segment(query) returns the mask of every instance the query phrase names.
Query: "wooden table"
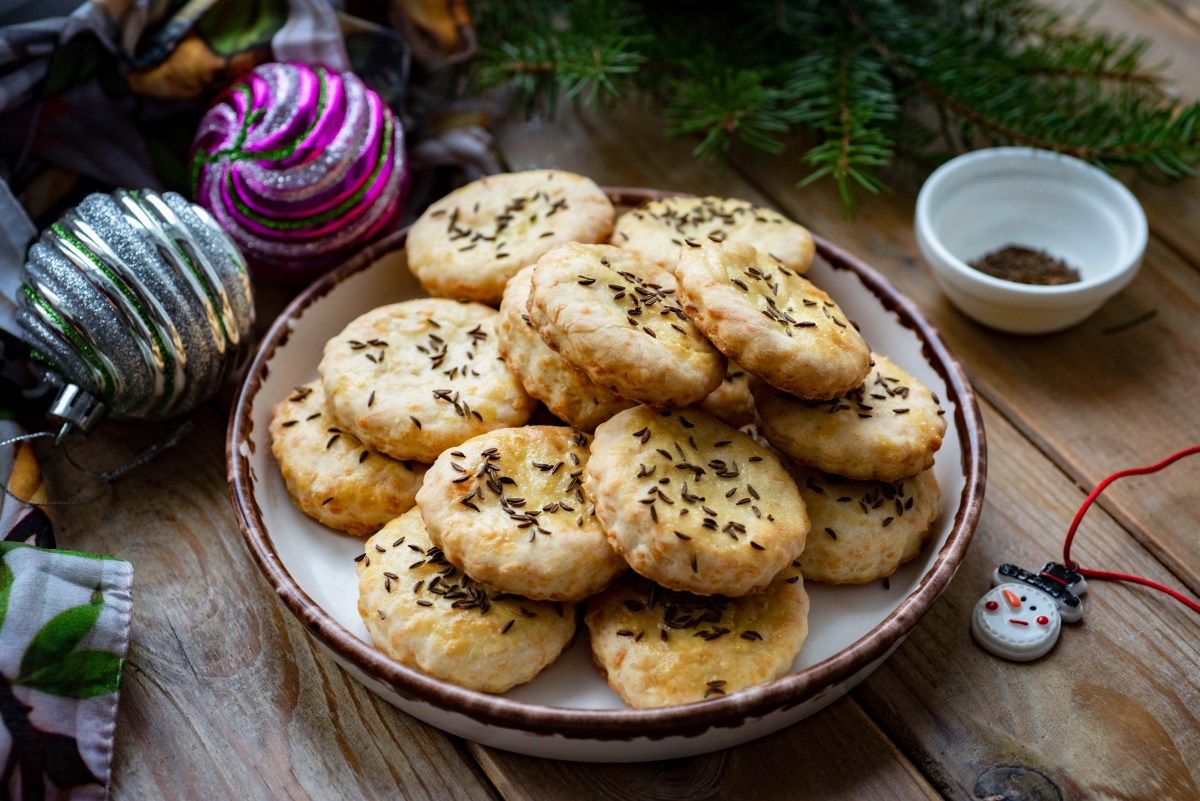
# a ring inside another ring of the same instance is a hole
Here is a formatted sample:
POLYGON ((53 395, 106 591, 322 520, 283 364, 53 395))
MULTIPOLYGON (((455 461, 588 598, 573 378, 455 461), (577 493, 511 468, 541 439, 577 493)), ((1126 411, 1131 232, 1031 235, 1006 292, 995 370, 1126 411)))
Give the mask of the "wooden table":
MULTIPOLYGON (((1022 339, 985 330, 957 313, 937 291, 913 241, 913 189, 865 202, 857 219, 847 219, 828 183, 797 192, 795 158, 737 160, 730 168, 702 168, 688 154, 692 143, 661 138, 661 121, 630 107, 592 114, 563 113, 555 123, 510 123, 499 136, 514 169, 549 165, 582 172, 607 185, 647 186, 738 197, 776 207, 876 266, 922 307, 966 366, 984 409, 990 456, 987 502, 970 553, 949 589, 895 655, 850 695, 792 728, 728 751, 675 761, 632 765, 587 765, 520 756, 458 740, 405 715, 371 694, 328 659, 275 599, 246 552, 226 494, 224 461, 225 405, 202 409, 183 445, 122 481, 102 502, 57 512, 61 545, 128 558, 136 565, 134 629, 117 724, 113 799, 625 798, 1025 798, 1200 799, 1200 617, 1163 595, 1127 585, 1094 584, 1083 625, 1067 630, 1052 655, 1028 666, 1003 662, 978 649, 968 634, 969 612, 1001 560, 1035 567, 1059 552, 1065 527, 1090 486, 1117 469, 1150 463, 1200 438, 1200 180, 1169 186, 1133 184, 1150 218, 1151 240, 1139 278, 1085 323, 1063 334, 1022 339), (1109 330, 1153 310, 1153 319, 1113 334, 1109 330)), ((1158 475, 1117 482, 1088 516, 1073 555, 1086 565, 1134 572, 1200 594, 1200 458, 1158 475)), ((1200 16, 1189 1, 1129 2, 1105 3, 1098 20, 1119 29, 1152 35, 1187 97, 1200 95, 1200 16)), ((108 424, 76 455, 93 463, 117 464, 171 428, 108 424)), ((50 482, 69 495, 66 473, 50 463, 50 482)))

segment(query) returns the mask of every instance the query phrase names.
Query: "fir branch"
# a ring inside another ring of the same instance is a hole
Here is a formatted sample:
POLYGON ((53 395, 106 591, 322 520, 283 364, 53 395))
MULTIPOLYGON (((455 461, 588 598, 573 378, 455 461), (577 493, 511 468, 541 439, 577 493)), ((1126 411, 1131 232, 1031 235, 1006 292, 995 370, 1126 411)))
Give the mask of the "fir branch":
POLYGON ((482 50, 474 77, 479 87, 485 89, 508 83, 513 86, 531 109, 541 101, 552 114, 558 93, 587 102, 610 101, 627 92, 645 57, 639 49, 645 37, 636 33, 643 23, 637 7, 630 3, 601 0, 578 0, 570 3, 482 3, 481 36, 504 31, 504 36, 482 50))
POLYGON ((776 155, 783 151, 783 144, 776 136, 791 129, 794 115, 787 110, 788 93, 770 85, 763 70, 725 67, 708 58, 689 64, 685 77, 675 82, 675 101, 667 107, 668 135, 702 134, 703 138, 692 153, 703 161, 727 156, 734 142, 739 141, 751 147, 776 155))
POLYGON ((1110 167, 1125 165, 1173 179, 1200 170, 1200 105, 1173 101, 1158 65, 1146 65, 1148 41, 1102 30, 1086 20, 1068 18, 1032 0, 844 0, 750 0, 737 4, 673 0, 482 0, 472 6, 483 46, 472 68, 476 86, 513 85, 532 108, 537 103, 551 110, 560 95, 584 103, 647 95, 664 108, 668 135, 697 136, 696 157, 709 161, 743 147, 780 155, 786 133, 802 132, 816 141, 800 157, 810 170, 802 185, 826 178, 833 180, 848 211, 858 190, 873 193, 885 190, 884 174, 900 152, 925 160, 984 144, 1019 144, 1058 151, 1110 167), (937 125, 922 124, 928 105, 936 111, 937 125), (945 151, 932 150, 939 136, 945 151))
POLYGON ((806 186, 828 175, 836 181, 843 204, 848 209, 853 207, 852 185, 857 185, 874 195, 886 188, 876 171, 892 162, 894 142, 886 129, 898 116, 899 106, 884 63, 864 45, 839 46, 835 44, 831 52, 817 51, 795 63, 789 87, 798 102, 795 118, 823 136, 824 140, 807 151, 802 160, 814 170, 799 185, 806 186))
POLYGON ((932 30, 935 23, 915 15, 898 16, 892 3, 845 3, 849 19, 894 69, 965 129, 988 144, 1017 144, 1053 150, 1105 165, 1123 164, 1160 172, 1170 178, 1195 173, 1200 163, 1200 143, 1193 126, 1200 107, 1183 108, 1163 100, 1160 82, 1137 70, 1147 44, 1104 33, 1092 34, 1075 27, 1061 33, 1053 27, 1040 29, 1040 39, 1007 50, 997 42, 970 30, 946 31, 932 30), (1061 70, 1030 68, 1052 62, 1088 67, 1084 81, 1061 70), (1127 78, 1116 92, 1104 89, 1105 81, 1121 74, 1127 78), (1044 53, 1055 54, 1052 60, 1041 58, 1044 53))

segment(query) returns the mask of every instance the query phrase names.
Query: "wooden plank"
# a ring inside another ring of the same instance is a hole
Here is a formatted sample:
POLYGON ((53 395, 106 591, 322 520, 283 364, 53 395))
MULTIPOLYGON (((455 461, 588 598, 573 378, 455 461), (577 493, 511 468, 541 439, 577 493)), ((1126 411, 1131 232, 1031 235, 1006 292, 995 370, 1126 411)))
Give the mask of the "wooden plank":
MULTIPOLYGON (((135 567, 132 637, 117 721, 113 782, 113 799, 323 799, 394 798, 399 787, 406 798, 491 798, 494 791, 453 739, 402 713, 366 690, 319 650, 296 620, 277 602, 244 547, 225 489, 224 416, 207 407, 196 415, 195 428, 180 445, 118 482, 107 496, 92 504, 55 510, 59 546, 127 558, 135 567)), ((175 429, 173 422, 150 426, 107 421, 83 443, 72 445, 73 455, 83 464, 111 469, 175 429)), ((45 469, 53 498, 70 499, 76 474, 51 455, 45 469)))
POLYGON ((885 801, 940 798, 855 703, 844 698, 821 712, 781 732, 741 746, 706 755, 668 761, 621 765, 547 761, 473 745, 468 747, 507 801, 550 799, 573 799, 577 801, 624 801, 632 798, 721 799, 768 799, 786 801, 848 798, 885 801))
MULTIPOLYGON (((1125 34, 1147 38, 1152 41, 1145 63, 1152 65, 1164 64, 1164 72, 1181 99, 1188 102, 1200 101, 1200 4, 1194 0, 1161 0, 1154 2, 1139 0, 1111 0, 1103 3, 1081 4, 1072 0, 1051 0, 1048 4, 1069 13, 1085 13, 1094 23, 1125 34)), ((1200 215, 1200 178, 1167 184, 1129 174, 1122 174, 1147 211, 1152 231, 1180 253, 1194 266, 1200 268, 1200 238, 1194 236, 1200 215)))
POLYGON ((1182 17, 1194 26, 1197 33, 1200 33, 1200 0, 1163 0, 1163 4, 1174 10, 1182 17))
POLYGON ((559 168, 579 172, 606 186, 638 186, 700 194, 738 192, 749 200, 764 200, 726 164, 698 165, 690 152, 695 143, 686 139, 667 139, 662 136, 665 124, 662 118, 631 102, 612 109, 577 109, 565 103, 560 106, 558 116, 551 120, 536 118, 522 122, 519 118, 508 119, 496 130, 497 143, 513 171, 536 168, 559 168))
MULTIPOLYGON (((1020 338, 989 332, 960 316, 941 297, 918 258, 911 231, 912 193, 867 203, 858 220, 847 220, 828 185, 797 193, 785 161, 747 159, 738 168, 805 224, 871 260, 923 306, 970 368, 978 390, 1004 408, 987 407, 992 462, 988 511, 970 556, 950 590, 896 655, 854 695, 940 791, 952 797, 984 797, 1021 787, 1028 797, 1048 780, 1068 797, 1146 797, 1194 798, 1197 778, 1189 766, 1200 764, 1197 720, 1197 623, 1171 600, 1136 588, 1097 586, 1083 628, 1066 632, 1057 654, 1027 667, 1006 664, 982 652, 969 640, 968 617, 996 562, 1009 559, 1035 567, 1052 557, 1083 494, 1071 479, 1090 484, 1119 467, 1141 464, 1200 437, 1190 400, 1195 392, 1200 288, 1195 270, 1159 244, 1152 246, 1144 276, 1076 331, 1050 337, 1020 338), (1101 330, 1149 308, 1160 309, 1158 319, 1109 337, 1101 330)), ((661 140, 656 119, 630 108, 618 113, 569 117, 503 141, 516 166, 550 165, 579 170, 607 183, 636 181, 669 188, 733 194, 761 203, 767 197, 717 169, 689 169, 673 161, 687 145, 661 140), (626 153, 654 153, 642 172, 620 159, 626 153)), ((1096 507, 1084 527, 1074 555, 1092 566, 1131 570, 1176 583, 1135 538, 1149 541, 1157 555, 1194 583, 1200 555, 1188 540, 1199 518, 1190 500, 1200 465, 1183 462, 1168 473, 1130 489, 1115 485, 1106 504, 1130 523, 1130 532, 1096 507)))
MULTIPOLYGON (((989 575, 997 563, 1010 561, 1035 570, 1054 556, 1066 523, 1060 511, 1075 509, 1084 495, 991 406, 983 405, 989 438, 989 478, 986 505, 971 548, 952 585, 898 651, 855 692, 854 696, 948 797, 1065 798, 1188 800, 1200 797, 1200 618, 1167 596, 1130 585, 1094 581, 1085 597, 1084 621, 1077 626, 1065 626, 1056 649, 1039 661, 1022 665, 997 659, 974 644, 968 631, 972 607, 990 584, 989 575), (1054 786, 1062 795, 1033 793, 1054 786), (1047 529, 1048 518, 1064 521, 1047 529)), ((1119 525, 1100 510, 1092 511, 1078 547, 1101 562, 1172 584, 1172 578, 1119 525)))
MULTIPOLYGON (((1024 338, 991 331, 960 315, 941 294, 918 254, 911 223, 915 197, 901 189, 892 199, 866 203, 855 221, 847 218, 837 206, 833 187, 819 184, 799 193, 793 187, 801 172, 785 163, 767 168, 746 159, 741 168, 790 215, 873 263, 923 308, 967 366, 977 391, 999 406, 1012 421, 1082 485, 1092 486, 1114 471, 1154 462, 1181 448, 1200 442, 1200 421, 1193 412, 1200 383, 1200 272, 1153 238, 1137 279, 1080 326, 1060 334, 1024 338), (1116 333, 1104 332, 1152 311, 1158 316, 1144 324, 1116 333)), ((1200 478, 1200 463, 1192 459, 1151 481, 1121 481, 1101 500, 1194 591, 1200 594, 1200 542, 1190 533, 1200 527, 1200 509, 1185 501, 1200 478)))

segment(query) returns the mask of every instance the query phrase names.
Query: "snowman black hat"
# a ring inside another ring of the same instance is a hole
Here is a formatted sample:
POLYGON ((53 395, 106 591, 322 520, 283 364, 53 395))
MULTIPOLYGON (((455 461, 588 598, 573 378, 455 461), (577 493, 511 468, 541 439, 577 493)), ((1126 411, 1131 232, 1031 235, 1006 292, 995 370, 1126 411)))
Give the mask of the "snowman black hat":
POLYGON ((993 573, 993 586, 1011 582, 1019 582, 1027 584, 1049 595, 1056 601, 1063 619, 1068 622, 1074 622, 1082 618, 1082 602, 1079 596, 1088 590, 1086 579, 1078 572, 1058 563, 1048 562, 1039 573, 1033 573, 1013 564, 1002 564, 993 573))

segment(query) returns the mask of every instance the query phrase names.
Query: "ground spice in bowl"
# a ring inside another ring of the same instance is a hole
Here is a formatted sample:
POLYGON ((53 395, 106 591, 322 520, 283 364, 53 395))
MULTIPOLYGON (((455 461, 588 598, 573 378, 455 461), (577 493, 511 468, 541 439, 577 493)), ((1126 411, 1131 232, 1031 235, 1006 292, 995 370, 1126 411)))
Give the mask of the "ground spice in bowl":
POLYGON ((1059 285, 1079 282, 1081 278, 1078 270, 1046 252, 1018 245, 1008 245, 969 262, 969 266, 995 278, 1032 285, 1059 285))

